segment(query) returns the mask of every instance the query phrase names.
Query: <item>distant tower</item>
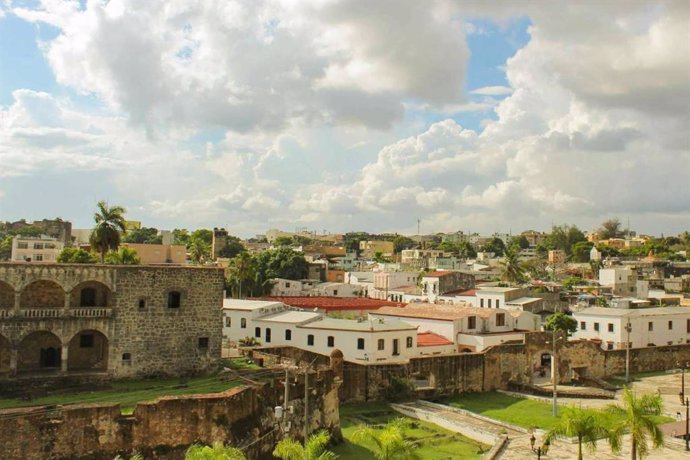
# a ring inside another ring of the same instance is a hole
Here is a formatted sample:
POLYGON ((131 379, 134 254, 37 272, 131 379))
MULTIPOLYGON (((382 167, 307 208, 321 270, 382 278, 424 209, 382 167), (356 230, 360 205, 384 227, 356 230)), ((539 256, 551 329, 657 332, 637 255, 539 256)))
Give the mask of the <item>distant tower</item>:
POLYGON ((214 260, 220 257, 220 252, 225 246, 227 242, 228 233, 225 229, 219 228, 214 228, 213 230, 212 249, 211 247, 212 256, 214 260))

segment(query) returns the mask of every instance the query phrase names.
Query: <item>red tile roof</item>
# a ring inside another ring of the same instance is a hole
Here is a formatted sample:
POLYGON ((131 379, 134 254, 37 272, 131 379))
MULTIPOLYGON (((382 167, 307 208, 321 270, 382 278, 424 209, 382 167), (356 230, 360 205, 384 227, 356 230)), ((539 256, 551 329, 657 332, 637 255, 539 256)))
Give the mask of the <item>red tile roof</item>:
POLYGON ((377 310, 383 307, 403 307, 405 303, 387 301, 367 298, 357 297, 348 298, 344 297, 308 296, 293 296, 279 297, 267 296, 259 299, 281 302, 297 308, 312 309, 316 308, 327 311, 345 311, 352 310, 356 311, 367 310, 377 310))
POLYGON ((454 273, 450 271, 434 271, 421 275, 424 277, 440 277, 448 275, 454 273))
POLYGON ((453 345, 453 342, 442 336, 429 331, 417 333, 417 347, 434 346, 453 345))
POLYGON ((449 295, 451 294, 461 296, 476 296, 476 289, 464 290, 460 290, 452 291, 445 294, 445 295, 449 295))

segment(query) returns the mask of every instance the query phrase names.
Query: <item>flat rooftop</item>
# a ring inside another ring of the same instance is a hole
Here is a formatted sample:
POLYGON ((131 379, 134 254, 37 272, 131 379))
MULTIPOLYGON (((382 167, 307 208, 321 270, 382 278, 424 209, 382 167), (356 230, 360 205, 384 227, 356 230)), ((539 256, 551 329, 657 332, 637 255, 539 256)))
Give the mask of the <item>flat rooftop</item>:
POLYGON ((690 316, 690 307, 664 307, 650 308, 626 309, 599 307, 590 307, 573 313, 574 316, 586 315, 589 316, 616 317, 647 317, 656 316, 679 315, 684 314, 690 316))
POLYGON ((314 312, 302 311, 287 310, 254 319, 254 321, 273 322, 280 323, 299 324, 320 318, 322 314, 314 312))
POLYGON ((253 300, 242 299, 225 298, 223 301, 223 309, 241 310, 248 311, 253 311, 257 309, 265 308, 269 308, 273 307, 282 306, 282 303, 277 301, 253 300))
POLYGON ((278 297, 264 297, 260 299, 264 301, 280 302, 293 307, 313 310, 318 309, 325 311, 346 311, 377 310, 383 307, 400 307, 406 304, 403 303, 359 297, 340 297, 318 296, 282 296, 278 297))
POLYGON ((377 319, 360 321, 356 320, 351 320, 323 317, 322 319, 310 322, 299 327, 311 329, 325 329, 334 330, 357 331, 361 332, 411 330, 415 330, 418 328, 402 321, 396 320, 387 320, 381 321, 377 319))
POLYGON ((385 307, 378 310, 372 314, 379 315, 402 317, 424 319, 431 319, 449 321, 460 319, 472 316, 478 316, 484 318, 488 318, 492 316, 494 312, 509 313, 511 312, 501 309, 492 309, 458 305, 442 305, 426 303, 412 303, 402 308, 395 308, 385 307))

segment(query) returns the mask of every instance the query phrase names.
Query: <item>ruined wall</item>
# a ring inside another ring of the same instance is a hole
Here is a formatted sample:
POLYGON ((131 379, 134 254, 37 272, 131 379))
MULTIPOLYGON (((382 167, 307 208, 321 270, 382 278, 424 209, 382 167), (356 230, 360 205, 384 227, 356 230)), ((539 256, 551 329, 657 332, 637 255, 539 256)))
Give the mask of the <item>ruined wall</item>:
MULTIPOLYGON (((3 460, 75 459, 110 460, 118 454, 127 456, 135 450, 152 459, 182 459, 187 446, 196 442, 210 444, 217 441, 244 448, 249 459, 269 458, 274 445, 284 434, 274 416, 274 407, 283 403, 283 386, 278 381, 255 386, 234 388, 223 393, 162 398, 153 402, 138 404, 132 416, 121 416, 119 405, 106 404, 32 408, 0 411, 0 442, 3 460)), ((309 420, 311 433, 323 427, 339 435, 339 419, 337 393, 338 384, 330 370, 310 373, 309 420)), ((287 416, 291 424, 288 434, 300 438, 304 427, 304 380, 302 376, 291 391, 290 405, 294 406, 294 413, 287 416)))

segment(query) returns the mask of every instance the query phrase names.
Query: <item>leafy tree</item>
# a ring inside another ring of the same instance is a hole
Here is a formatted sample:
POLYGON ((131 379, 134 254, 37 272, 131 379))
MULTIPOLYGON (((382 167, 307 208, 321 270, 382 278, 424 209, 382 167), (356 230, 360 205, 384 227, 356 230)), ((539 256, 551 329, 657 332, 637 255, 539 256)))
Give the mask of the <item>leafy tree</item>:
POLYGON ((99 201, 97 204, 98 211, 94 214, 94 219, 96 224, 90 237, 90 243, 92 248, 100 253, 100 259, 103 264, 106 253, 110 250, 117 250, 120 244, 121 238, 120 234, 126 232, 124 215, 126 211, 123 207, 119 206, 109 207, 105 201, 99 201))
POLYGON ((295 243, 294 242, 293 238, 288 236, 280 236, 274 239, 274 245, 277 246, 291 246, 295 243))
POLYGON ((277 457, 283 460, 334 460, 339 457, 331 451, 327 450, 327 446, 330 441, 330 434, 325 430, 320 430, 309 437, 304 446, 294 439, 289 437, 282 439, 276 446, 273 452, 273 456, 277 457))
POLYGON ((573 277, 569 277, 564 279, 563 281, 563 285, 566 290, 571 290, 574 286, 584 284, 585 282, 582 278, 574 276, 573 277))
POLYGON ((256 256, 256 262, 255 266, 256 272, 255 280, 256 288, 265 292, 270 291, 270 280, 273 278, 281 278, 285 279, 298 280, 306 278, 308 274, 308 264, 303 254, 295 251, 288 247, 282 247, 277 249, 268 251, 263 251, 256 256))
POLYGON ((383 263, 388 262, 388 259, 385 258, 382 251, 377 251, 374 253, 374 257, 373 260, 378 263, 383 263))
POLYGON ((563 225, 559 226, 554 226, 551 233, 546 237, 544 243, 537 248, 547 251, 550 250, 563 250, 568 255, 570 255, 573 245, 581 241, 586 241, 585 234, 575 226, 563 225))
POLYGON ((396 235, 393 240, 394 246, 394 252, 399 253, 405 249, 409 249, 413 248, 417 246, 416 242, 410 238, 402 235, 396 235))
POLYGON ((229 235, 226 240, 225 245, 220 249, 219 254, 220 257, 229 258, 233 258, 239 254, 244 252, 245 248, 241 241, 239 237, 229 235))
POLYGON ((638 397, 627 385, 623 391, 622 405, 612 404, 607 407, 607 411, 617 419, 609 428, 608 437, 611 448, 614 453, 620 452, 623 435, 627 432, 630 436, 631 446, 631 460, 642 459, 649 452, 647 435, 651 437, 653 447, 657 448, 663 446, 663 434, 656 424, 654 417, 661 414, 663 403, 661 396, 657 393, 647 394, 638 397))
POLYGON ((6 235, 0 242, 0 260, 9 260, 11 257, 12 245, 12 241, 14 237, 11 235, 6 235))
POLYGON ((185 455, 185 460, 244 460, 247 458, 241 449, 228 446, 224 446, 221 442, 217 442, 210 446, 194 445, 190 446, 185 455))
POLYGON ((189 244, 188 248, 190 256, 192 260, 195 264, 201 264, 210 258, 210 243, 208 243, 202 238, 196 238, 192 237, 189 244))
POLYGON ((502 280, 517 284, 522 283, 526 280, 525 272, 519 259, 519 247, 516 245, 510 245, 505 251, 505 257, 503 261, 501 261, 502 269, 502 274, 501 276, 502 280))
POLYGON ((301 246, 306 245, 313 244, 314 241, 310 238, 305 236, 299 235, 294 235, 292 238, 293 244, 298 246, 303 245, 301 246))
POLYGON ((173 244, 178 245, 182 245, 187 246, 189 243, 190 235, 187 229, 175 229, 172 231, 173 237, 173 244))
POLYGON ((141 261, 135 249, 125 247, 121 247, 119 250, 110 252, 106 255, 105 260, 105 264, 122 265, 137 265, 141 263, 141 261))
POLYGON ((602 223, 597 233, 600 239, 605 239, 618 238, 623 237, 624 233, 621 229, 621 221, 617 218, 613 218, 607 220, 602 223))
POLYGON ((57 262, 64 263, 69 263, 88 264, 97 262, 97 258, 91 253, 84 250, 85 249, 70 247, 65 247, 60 253, 57 258, 57 262))
POLYGON ((601 253, 603 257, 616 257, 621 255, 620 251, 619 251, 615 248, 611 247, 607 245, 597 245, 597 250, 601 253))
POLYGON ((139 244, 162 244, 162 237, 159 233, 158 229, 150 227, 143 227, 138 229, 129 230, 125 236, 122 239, 123 242, 139 244))
POLYGON ((558 312, 548 316, 544 324, 544 329, 549 331, 556 330, 564 331, 567 336, 577 331, 577 320, 570 316, 561 312, 558 312))
POLYGON ((190 236, 190 240, 192 241, 196 240, 200 240, 210 246, 212 244, 213 236, 213 232, 208 229, 196 229, 190 236))
POLYGON ((556 438, 571 438, 576 437, 578 441, 578 460, 583 460, 582 447, 584 442, 593 453, 596 449, 597 440, 608 436, 608 432, 606 428, 606 422, 601 413, 591 409, 585 409, 574 407, 565 407, 561 416, 554 428, 548 432, 546 439, 550 441, 556 438))
POLYGON ((239 298, 242 298, 243 292, 243 287, 249 291, 253 291, 253 287, 252 284, 256 276, 255 261, 248 252, 243 252, 230 261, 229 270, 229 275, 228 280, 231 288, 235 288, 239 298))
POLYGON ((353 439, 357 441, 362 440, 370 441, 374 446, 374 456, 379 460, 414 460, 422 458, 415 451, 417 446, 412 442, 406 439, 404 435, 404 429, 410 425, 409 420, 402 418, 396 418, 388 423, 382 428, 377 428, 366 425, 360 425, 353 435, 353 439))
POLYGON ((17 236, 18 235, 26 237, 39 237, 46 232, 41 228, 33 225, 30 225, 19 229, 15 232, 17 236))
POLYGON ((542 280, 548 277, 547 267, 548 265, 543 258, 532 258, 527 260, 522 264, 525 271, 533 280, 542 280))
POLYGON ((594 244, 588 241, 578 241, 571 246, 571 260, 574 262, 584 263, 589 261, 590 257, 590 252, 594 244))
POLYGON ((389 383, 386 389, 386 399, 393 402, 409 400, 410 399, 414 399, 415 395, 415 386, 413 382, 407 378, 395 376, 391 376, 389 379, 389 383))
POLYGON ((518 235, 520 236, 515 237, 511 240, 511 244, 516 243, 519 247, 521 249, 526 249, 530 247, 530 244, 527 238, 523 235, 518 235))
POLYGON ((481 252, 493 252, 497 256, 502 256, 506 250, 505 243, 501 239, 497 237, 493 237, 490 241, 481 248, 481 252))

